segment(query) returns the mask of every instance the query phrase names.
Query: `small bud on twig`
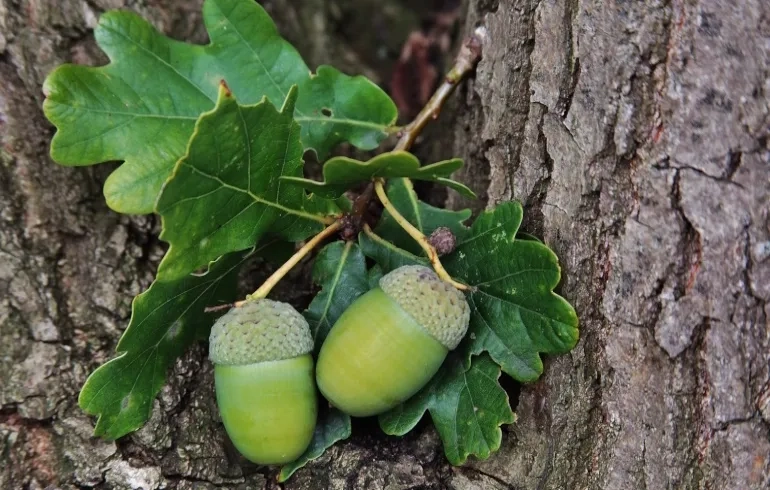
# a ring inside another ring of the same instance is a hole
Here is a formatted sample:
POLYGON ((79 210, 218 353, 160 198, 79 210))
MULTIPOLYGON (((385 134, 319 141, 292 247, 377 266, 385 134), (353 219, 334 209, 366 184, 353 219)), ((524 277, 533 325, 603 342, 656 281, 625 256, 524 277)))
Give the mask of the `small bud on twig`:
POLYGON ((438 255, 442 256, 451 253, 456 248, 456 237, 448 227, 439 227, 431 234, 428 240, 432 246, 436 249, 438 255))

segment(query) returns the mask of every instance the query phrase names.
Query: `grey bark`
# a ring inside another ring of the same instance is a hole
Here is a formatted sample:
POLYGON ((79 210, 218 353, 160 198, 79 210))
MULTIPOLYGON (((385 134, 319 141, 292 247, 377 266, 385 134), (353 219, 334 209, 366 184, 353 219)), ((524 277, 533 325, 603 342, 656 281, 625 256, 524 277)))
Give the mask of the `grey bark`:
MULTIPOLYGON (((542 236, 562 260, 564 279, 559 291, 575 305, 581 320, 581 341, 571 354, 546 360, 546 375, 513 398, 520 421, 504 430, 503 448, 489 460, 451 469, 443 459, 439 439, 427 423, 403 439, 388 439, 367 426, 356 426, 358 434, 297 474, 284 488, 577 489, 758 489, 770 487, 770 142, 770 4, 764 0, 718 1, 471 0, 466 10, 464 31, 483 21, 491 39, 474 80, 463 87, 422 151, 447 157, 447 140, 468 163, 465 179, 491 204, 516 197, 526 204, 526 230, 542 236)), ((120 216, 107 209, 99 191, 109 166, 74 169, 55 166, 46 155, 52 130, 40 113, 42 79, 62 61, 103 63, 90 34, 99 10, 125 6, 139 11, 176 36, 202 41, 198 2, 0 0, 0 358, 0 488, 276 488, 272 472, 243 464, 228 450, 213 401, 211 371, 199 348, 177 362, 145 428, 115 444, 90 437, 93 421, 76 407, 77 392, 90 371, 110 357, 129 316, 131 299, 149 284, 160 254, 153 218, 120 216)), ((265 2, 286 34, 313 63, 330 62, 383 80, 372 51, 339 37, 354 8, 377 11, 372 2, 265 2)), ((404 27, 382 7, 396 47, 404 27)), ((468 205, 450 194, 450 206, 468 205)))

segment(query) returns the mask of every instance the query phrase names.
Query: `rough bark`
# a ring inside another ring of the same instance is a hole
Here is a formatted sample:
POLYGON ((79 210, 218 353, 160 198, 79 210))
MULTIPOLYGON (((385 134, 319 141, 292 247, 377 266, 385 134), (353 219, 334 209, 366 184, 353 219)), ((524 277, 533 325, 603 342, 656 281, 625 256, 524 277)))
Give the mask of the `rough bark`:
MULTIPOLYGON (((365 423, 356 425, 356 435, 298 473, 284 488, 577 489, 758 489, 770 486, 770 146, 770 4, 762 0, 726 1, 470 0, 463 29, 485 22, 490 41, 475 79, 464 87, 433 136, 439 143, 421 150, 447 157, 448 140, 468 164, 465 178, 490 204, 516 197, 527 205, 525 229, 541 236, 559 254, 565 275, 560 292, 575 304, 581 320, 581 341, 571 354, 547 360, 542 380, 521 388, 514 400, 519 422, 505 429, 503 448, 491 459, 454 469, 445 463, 436 433, 426 423, 404 439, 387 439, 365 423)), ((101 9, 127 6, 144 14, 174 36, 203 41, 198 2, 0 0, 0 427, 0 488, 276 488, 272 472, 244 464, 228 449, 213 403, 211 369, 196 348, 176 364, 145 428, 115 443, 91 438, 92 420, 77 409, 77 392, 90 371, 109 357, 129 316, 131 298, 149 284, 161 252, 154 218, 120 216, 105 208, 100 189, 109 166, 74 169, 55 166, 46 155, 52 130, 40 113, 42 79, 62 61, 103 63, 89 31, 101 9)), ((403 41, 406 11, 381 13, 388 36, 369 41, 344 32, 377 2, 305 2, 264 2, 286 34, 313 63, 331 62, 382 80, 384 72, 364 43, 403 41)), ((466 205, 450 194, 450 205, 466 205)))

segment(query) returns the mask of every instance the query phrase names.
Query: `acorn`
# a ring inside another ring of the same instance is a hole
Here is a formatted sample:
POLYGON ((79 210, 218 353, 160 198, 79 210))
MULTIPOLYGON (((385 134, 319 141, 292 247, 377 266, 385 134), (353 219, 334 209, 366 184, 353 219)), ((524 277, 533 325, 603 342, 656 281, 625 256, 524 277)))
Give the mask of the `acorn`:
POLYGON ((216 321, 210 333, 210 359, 214 363, 215 385, 217 402, 225 429, 237 450, 250 461, 260 464, 282 464, 296 460, 308 447, 314 431, 317 415, 317 401, 312 354, 313 339, 307 322, 293 307, 285 303, 264 299, 256 299, 232 309, 216 321))
POLYGON ((470 309, 463 293, 437 276, 431 269, 421 266, 403 266, 383 276, 376 287, 355 300, 333 326, 321 348, 317 363, 316 381, 319 389, 331 404, 349 415, 361 417, 383 413, 414 395, 435 375, 450 350, 455 349, 467 332, 470 315, 470 309))

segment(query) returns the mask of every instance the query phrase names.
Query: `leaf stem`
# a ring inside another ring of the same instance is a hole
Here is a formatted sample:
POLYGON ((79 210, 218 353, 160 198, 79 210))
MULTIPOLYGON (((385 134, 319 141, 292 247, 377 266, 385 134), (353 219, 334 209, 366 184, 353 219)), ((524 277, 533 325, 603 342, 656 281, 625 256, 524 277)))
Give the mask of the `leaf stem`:
POLYGON ((341 227, 341 221, 337 220, 328 226, 323 230, 308 241, 298 250, 279 268, 253 293, 247 296, 247 300, 235 302, 234 306, 237 307, 241 306, 248 300, 265 298, 277 283, 314 248, 324 240, 338 231, 341 227))
POLYGON ((470 290, 469 286, 455 281, 451 276, 444 268, 440 261, 437 251, 430 243, 427 237, 419 230, 415 227, 405 218, 400 213, 391 202, 387 196, 384 186, 384 180, 379 178, 374 181, 375 191, 379 199, 385 208, 402 228, 416 241, 425 252, 433 268, 438 276, 458 289, 463 290, 470 290))
POLYGON ((481 26, 475 29, 473 34, 464 41, 454 65, 447 74, 442 83, 414 120, 401 130, 399 139, 394 150, 408 150, 427 124, 438 117, 445 102, 462 80, 472 72, 482 57, 482 48, 487 36, 485 27, 481 26))

